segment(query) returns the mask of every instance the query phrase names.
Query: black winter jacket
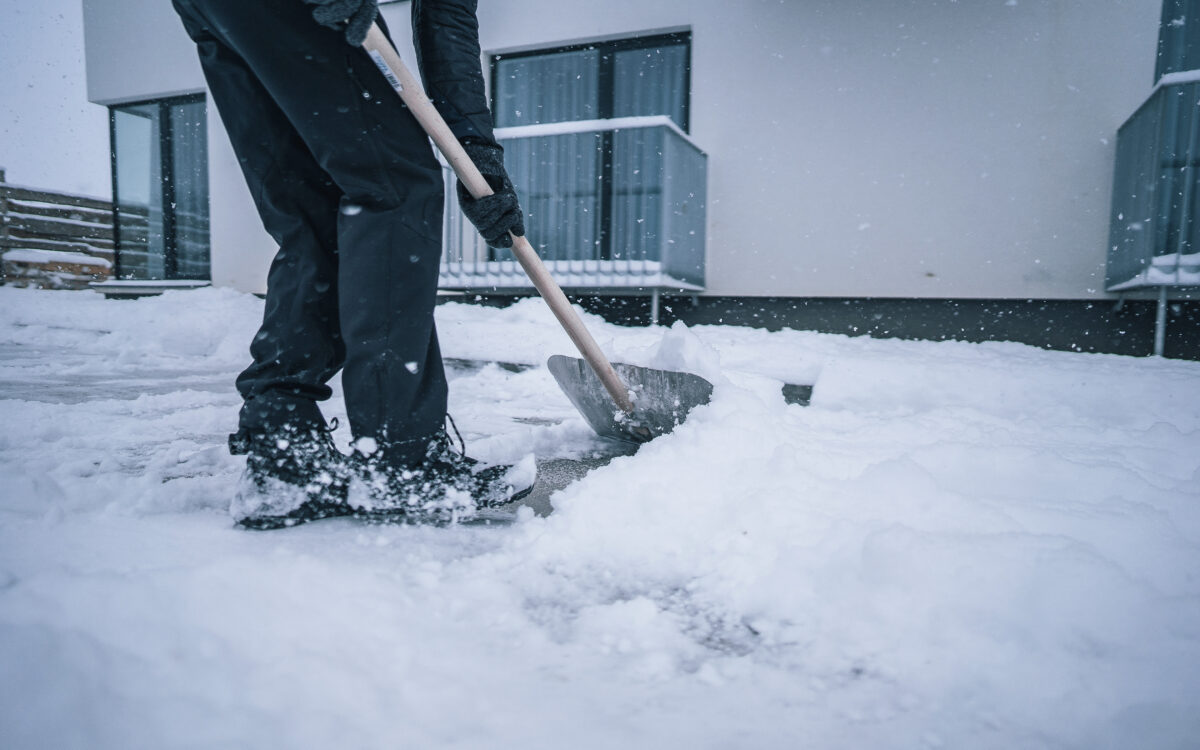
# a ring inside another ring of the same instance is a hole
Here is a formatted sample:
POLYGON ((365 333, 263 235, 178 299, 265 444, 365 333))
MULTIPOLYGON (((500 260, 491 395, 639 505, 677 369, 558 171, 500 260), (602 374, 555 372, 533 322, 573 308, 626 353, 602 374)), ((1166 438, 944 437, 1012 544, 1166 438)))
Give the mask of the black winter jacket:
POLYGON ((493 122, 486 97, 480 62, 481 53, 476 14, 477 0, 411 0, 412 26, 420 73, 428 95, 456 137, 494 145, 493 122))

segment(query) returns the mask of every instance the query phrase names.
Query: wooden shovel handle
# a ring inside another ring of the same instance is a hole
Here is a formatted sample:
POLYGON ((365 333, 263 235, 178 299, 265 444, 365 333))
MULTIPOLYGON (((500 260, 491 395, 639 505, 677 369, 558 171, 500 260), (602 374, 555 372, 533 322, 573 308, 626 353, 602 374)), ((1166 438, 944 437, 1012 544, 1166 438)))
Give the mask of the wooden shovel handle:
MULTIPOLYGON (((425 131, 435 143, 470 194, 477 199, 494 193, 425 93, 421 85, 404 64, 393 46, 376 23, 371 25, 363 46, 392 87, 399 95, 425 131)), ((634 408, 628 390, 525 236, 510 235, 513 241, 512 251, 534 286, 546 302, 576 347, 595 372, 618 407, 626 413, 632 413, 634 408)))

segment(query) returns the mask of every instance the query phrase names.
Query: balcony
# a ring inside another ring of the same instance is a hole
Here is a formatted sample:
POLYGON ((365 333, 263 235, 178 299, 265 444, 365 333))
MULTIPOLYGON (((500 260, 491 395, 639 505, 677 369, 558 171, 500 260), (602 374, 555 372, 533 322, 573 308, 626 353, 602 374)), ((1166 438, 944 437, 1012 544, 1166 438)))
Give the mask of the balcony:
MULTIPOLYGON (((706 155, 667 117, 656 116, 536 125, 496 130, 496 135, 505 148, 506 165, 521 200, 529 239, 559 284, 568 292, 607 294, 649 294, 652 298, 652 317, 656 317, 660 293, 694 294, 704 289, 706 178, 706 155)), ((440 284, 441 289, 494 293, 528 293, 534 289, 509 251, 488 248, 459 211, 453 188, 453 174, 446 167, 447 193, 440 284)))
POLYGON ((1106 270, 1106 290, 1122 294, 1139 289, 1157 288, 1158 304, 1154 353, 1161 356, 1165 334, 1167 293, 1174 290, 1177 296, 1189 296, 1189 287, 1200 287, 1200 111, 1200 70, 1164 76, 1152 94, 1118 130, 1109 247, 1106 270))

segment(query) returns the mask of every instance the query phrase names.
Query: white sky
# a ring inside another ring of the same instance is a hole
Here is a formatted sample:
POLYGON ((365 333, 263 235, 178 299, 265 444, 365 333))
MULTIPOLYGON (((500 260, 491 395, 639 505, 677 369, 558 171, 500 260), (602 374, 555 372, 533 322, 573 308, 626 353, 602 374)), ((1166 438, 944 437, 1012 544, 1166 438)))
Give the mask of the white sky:
POLYGON ((88 102, 86 94, 81 0, 37 0, 33 2, 0 1, 0 167, 6 169, 8 183, 101 197, 111 196, 107 108, 88 102))

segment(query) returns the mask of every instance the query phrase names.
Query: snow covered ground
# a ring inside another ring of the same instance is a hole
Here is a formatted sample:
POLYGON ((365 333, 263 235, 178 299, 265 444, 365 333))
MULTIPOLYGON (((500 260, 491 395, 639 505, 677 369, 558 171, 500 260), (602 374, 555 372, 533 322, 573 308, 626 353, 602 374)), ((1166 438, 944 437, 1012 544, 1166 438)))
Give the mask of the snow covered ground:
MULTIPOLYGON (((239 403, 231 384, 262 309, 258 299, 220 290, 180 292, 134 302, 105 301, 91 293, 0 289, 0 741, 4 748, 344 747, 381 748, 835 748, 1185 748, 1200 739, 1200 363, 1047 352, 1018 345, 905 342, 732 328, 622 329, 588 318, 603 347, 628 362, 686 365, 716 382, 715 398, 674 433, 608 465, 555 496, 549 517, 522 511, 516 522, 446 527, 366 526, 343 518, 267 534, 236 530, 225 511, 242 464, 223 449, 239 403), (811 407, 788 406, 778 392, 781 382, 817 384, 811 407)), ((501 460, 535 449, 543 455, 580 455, 602 449, 541 367, 519 373, 490 367, 452 372, 452 410, 474 453, 501 460)), ((437 313, 446 356, 532 363, 572 349, 541 302, 529 300, 505 311, 450 304, 437 313)))

